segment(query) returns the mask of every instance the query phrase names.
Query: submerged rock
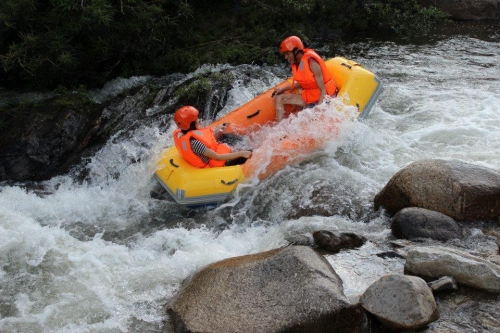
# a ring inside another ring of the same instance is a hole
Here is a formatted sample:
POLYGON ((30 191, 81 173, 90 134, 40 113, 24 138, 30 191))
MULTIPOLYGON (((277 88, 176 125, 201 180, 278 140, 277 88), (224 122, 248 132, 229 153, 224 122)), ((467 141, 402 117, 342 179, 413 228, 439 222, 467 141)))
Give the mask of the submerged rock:
POLYGON ((203 332, 207 333, 244 332, 266 333, 287 332, 321 333, 326 332, 365 332, 367 320, 364 312, 359 305, 350 304, 344 294, 341 280, 326 260, 309 247, 299 246, 291 246, 262 253, 227 259, 210 265, 198 271, 189 279, 184 282, 180 291, 167 306, 167 310, 171 317, 175 332, 203 332))

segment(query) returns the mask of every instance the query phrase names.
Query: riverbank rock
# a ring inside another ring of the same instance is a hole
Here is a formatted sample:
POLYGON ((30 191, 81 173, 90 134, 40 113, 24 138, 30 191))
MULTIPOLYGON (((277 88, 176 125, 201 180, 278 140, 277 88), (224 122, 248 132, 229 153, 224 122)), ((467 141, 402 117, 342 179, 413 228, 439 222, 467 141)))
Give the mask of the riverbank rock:
POLYGON ((396 275, 388 275, 381 278, 369 286, 360 299, 362 307, 374 315, 385 325, 389 328, 397 331, 406 330, 415 330, 426 326, 439 318, 439 311, 432 292, 423 279, 414 276, 396 275))
POLYGON ((500 216, 500 173, 487 168, 458 161, 437 160, 423 160, 415 162, 397 172, 386 185, 375 197, 374 201, 376 210, 383 206, 392 215, 404 208, 411 207, 418 207, 439 212, 459 221, 494 220, 498 220, 500 216))
POLYGON ((391 228, 393 235, 397 238, 411 239, 422 238, 428 238, 436 240, 445 241, 456 238, 461 238, 461 231, 459 225, 451 218, 441 213, 421 208, 413 207, 408 208, 404 208, 395 215, 391 223, 391 228))
POLYGON ((414 247, 409 250, 406 260, 405 271, 417 275, 426 277, 439 278, 443 276, 450 276, 454 278, 457 283, 492 292, 500 292, 500 266, 481 258, 459 250, 443 247, 414 247))
POLYGON ((59 173, 67 170, 80 159, 81 153, 88 147, 100 125, 102 106, 92 102, 85 96, 75 94, 62 97, 56 97, 37 103, 33 106, 21 105, 15 109, 9 111, 16 115, 7 120, 6 128, 2 130, 0 137, 0 180, 13 180, 17 181, 32 180, 44 180, 50 178, 59 173))
POLYGON ((313 233, 313 238, 316 245, 321 248, 330 251, 336 252, 342 249, 349 249, 356 248, 362 246, 366 242, 366 238, 360 236, 353 233, 342 233, 338 234, 328 231, 324 230, 320 230, 313 233))
POLYGON ((171 317, 175 332, 202 332, 206 333, 249 332, 257 333, 290 332, 318 333, 329 332, 363 332, 367 325, 366 315, 360 306, 350 304, 344 294, 341 280, 326 260, 312 249, 304 246, 290 246, 262 253, 227 259, 210 265, 200 270, 184 282, 179 292, 167 305, 167 310, 171 317))
POLYGON ((473 1, 461 0, 419 0, 418 3, 424 6, 433 6, 449 15, 452 19, 461 20, 469 20, 473 21, 494 19, 497 17, 498 1, 496 0, 477 0, 473 1))
MULTIPOLYGON (((2 128, 0 132, 0 180, 24 181, 29 180, 35 181, 48 179, 66 172, 84 156, 112 137, 127 136, 141 124, 154 123, 167 125, 171 118, 164 116, 174 112, 176 108, 184 104, 192 104, 202 110, 203 118, 213 119, 224 105, 227 99, 227 91, 231 86, 233 78, 230 69, 214 76, 208 73, 185 79, 185 75, 174 74, 160 79, 149 79, 127 86, 104 89, 99 93, 92 94, 70 93, 59 95, 51 94, 35 99, 29 95, 12 96, 7 99, 15 104, 0 103, 0 124, 2 128), (127 89, 123 95, 117 91, 127 89)), ((251 66, 246 66, 241 70, 250 72, 251 66)))

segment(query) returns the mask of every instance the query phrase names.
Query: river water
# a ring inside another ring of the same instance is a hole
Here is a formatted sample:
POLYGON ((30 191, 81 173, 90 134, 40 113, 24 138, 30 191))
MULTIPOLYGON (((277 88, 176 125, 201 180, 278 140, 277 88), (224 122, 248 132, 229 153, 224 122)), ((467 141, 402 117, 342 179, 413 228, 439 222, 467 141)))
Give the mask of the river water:
MULTIPOLYGON (((387 273, 403 273, 404 259, 395 254, 399 247, 412 243, 400 241, 395 248, 389 229, 390 219, 381 211, 373 211, 373 198, 397 171, 414 161, 432 158, 455 159, 500 170, 500 29, 487 26, 471 26, 454 35, 439 33, 418 44, 365 40, 346 45, 341 55, 357 61, 378 75, 385 88, 369 117, 362 122, 345 121, 336 137, 302 163, 285 168, 267 180, 251 182, 241 187, 227 203, 215 209, 193 211, 179 207, 165 196, 151 176, 162 148, 172 144, 171 130, 147 123, 135 125, 126 135, 116 135, 84 165, 90 175, 83 184, 71 175, 60 176, 39 184, 0 185, 0 332, 172 332, 163 306, 176 291, 183 279, 205 265, 230 257, 254 253, 309 240, 311 232, 321 229, 357 233, 369 239, 363 247, 326 257, 344 281, 345 294, 354 302, 368 285, 387 273)), ((500 297, 463 289, 463 291, 439 297, 442 318, 424 331, 432 332, 442 329, 459 332, 499 332, 500 297)), ((255 67, 264 77, 238 80, 223 111, 228 112, 282 80, 287 73, 281 68, 255 67)), ((476 253, 495 253, 498 248, 482 223, 464 226, 464 239, 452 241, 447 245, 476 253)), ((220 66, 202 70, 218 70, 229 66, 220 66)), ((121 80, 112 87, 120 90, 121 80)))

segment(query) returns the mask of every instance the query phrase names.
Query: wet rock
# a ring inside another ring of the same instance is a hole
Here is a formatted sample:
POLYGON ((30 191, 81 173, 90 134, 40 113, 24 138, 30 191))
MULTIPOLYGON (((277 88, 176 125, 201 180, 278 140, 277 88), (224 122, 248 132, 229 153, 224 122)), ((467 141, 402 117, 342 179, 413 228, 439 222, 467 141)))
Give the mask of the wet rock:
POLYGON ((296 234, 290 235, 286 237, 286 241, 290 244, 295 245, 299 245, 313 247, 315 246, 314 240, 311 234, 307 233, 303 234, 296 234))
POLYGON ((495 238, 495 241, 498 247, 498 253, 500 253, 500 230, 488 230, 484 233, 487 235, 491 236, 495 238))
POLYGON ((435 246, 437 247, 415 247, 409 250, 405 266, 405 271, 421 276, 438 278, 444 276, 451 276, 460 284, 493 292, 500 292, 500 266, 479 257, 470 254, 466 252, 450 248, 435 246))
POLYGON ((500 255, 493 255, 488 257, 488 260, 495 264, 500 265, 500 255))
POLYGON ((151 87, 147 86, 144 86, 128 92, 128 95, 123 97, 118 97, 112 100, 107 106, 103 108, 102 114, 104 120, 103 125, 100 129, 98 134, 104 136, 107 132, 107 136, 118 132, 125 135, 138 125, 140 119, 145 118, 145 111, 148 106, 147 99, 150 94, 154 95, 151 87))
POLYGON ((22 105, 11 111, 17 113, 16 118, 11 119, 6 130, 3 130, 0 136, 0 180, 12 180, 16 181, 33 180, 45 180, 67 170, 75 163, 79 161, 81 153, 91 144, 94 135, 100 126, 101 122, 101 106, 91 102, 87 97, 76 94, 71 96, 55 97, 32 105, 22 105), (21 115, 26 112, 26 116, 21 115))
POLYGON ((397 331, 404 330, 415 330, 426 326, 439 318, 438 308, 431 290, 427 285, 423 279, 414 276, 394 275, 387 275, 370 285, 361 298, 360 301, 363 308, 374 315, 389 328, 397 331))
POLYGON ((418 0, 418 3, 425 6, 431 5, 450 15, 451 18, 459 20, 474 20, 472 21, 493 19, 496 17, 498 5, 496 0, 477 0, 473 1, 461 0, 418 0))
POLYGON ((440 293, 438 297, 441 316, 440 320, 430 325, 425 331, 425 333, 470 333, 474 332, 489 333, 498 333, 500 326, 500 317, 498 315, 500 300, 500 294, 494 294, 479 290, 461 286, 457 292, 440 293))
POLYGON ((445 290, 456 290, 457 286, 456 282, 454 278, 450 276, 444 276, 437 280, 429 282, 428 285, 434 292, 445 290))
POLYGON ((353 233, 342 233, 338 234, 328 231, 324 230, 320 230, 313 233, 314 242, 320 248, 335 252, 339 250, 349 248, 356 248, 362 246, 366 242, 366 238, 360 236, 353 233))
POLYGON ((413 163, 396 173, 382 190, 374 198, 375 208, 385 207, 390 214, 394 214, 404 208, 411 207, 419 207, 442 213, 458 221, 498 220, 500 213, 500 173, 484 167, 457 161, 433 160, 421 160, 413 163))
POLYGON ((228 259, 204 267, 183 283, 181 290, 167 305, 167 310, 171 317, 175 332, 204 332, 208 333, 241 332, 260 332, 264 333, 281 332, 365 332, 367 325, 366 315, 360 306, 350 304, 344 294, 341 280, 326 260, 309 247, 299 246, 290 246, 266 252, 228 259))
POLYGON ((133 87, 121 94, 113 93, 109 99, 104 91, 100 94, 94 94, 102 103, 91 100, 87 94, 68 94, 24 103, 11 107, 3 106, 2 111, 8 116, 2 117, 3 126, 0 132, 0 181, 5 180, 21 181, 28 180, 44 180, 68 171, 70 167, 79 162, 81 157, 95 149, 111 137, 117 138, 130 135, 135 128, 149 122, 167 125, 170 119, 167 115, 174 112, 181 104, 193 104, 201 110, 205 119, 213 119, 227 101, 227 91, 234 80, 228 69, 216 74, 202 74, 188 78, 172 75, 167 79, 149 79, 133 87))
POLYGON ((398 212, 393 218, 391 224, 391 228, 393 235, 397 238, 411 239, 422 238, 428 238, 436 240, 445 241, 456 238, 461 238, 461 231, 459 225, 452 218, 438 212, 416 207, 412 207, 408 208, 405 208, 398 212))

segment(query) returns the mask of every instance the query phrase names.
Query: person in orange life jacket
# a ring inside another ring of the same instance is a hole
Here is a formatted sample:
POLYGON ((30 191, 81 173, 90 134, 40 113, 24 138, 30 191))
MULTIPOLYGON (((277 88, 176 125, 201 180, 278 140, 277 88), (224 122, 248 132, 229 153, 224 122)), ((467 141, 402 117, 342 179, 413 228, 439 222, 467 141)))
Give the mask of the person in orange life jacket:
POLYGON ((335 81, 324 61, 314 50, 305 48, 301 40, 295 36, 289 36, 280 43, 279 51, 291 65, 293 74, 293 80, 291 85, 279 88, 274 91, 272 96, 276 96, 275 104, 276 106, 276 121, 282 120, 285 112, 284 105, 286 104, 297 105, 301 107, 308 107, 323 103, 325 95, 335 96, 337 89, 335 81), (283 94, 286 90, 291 90, 301 88, 301 94, 283 94))
POLYGON ((214 132, 211 128, 200 128, 198 116, 200 112, 195 108, 191 106, 183 106, 176 111, 174 115, 174 120, 178 127, 174 132, 174 143, 178 150, 187 162, 196 167, 202 168, 207 167, 217 167, 242 164, 252 155, 251 151, 231 152, 231 148, 226 144, 218 142, 215 137, 214 132))

